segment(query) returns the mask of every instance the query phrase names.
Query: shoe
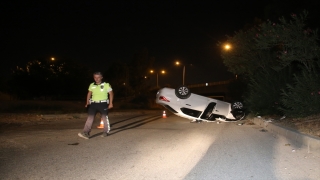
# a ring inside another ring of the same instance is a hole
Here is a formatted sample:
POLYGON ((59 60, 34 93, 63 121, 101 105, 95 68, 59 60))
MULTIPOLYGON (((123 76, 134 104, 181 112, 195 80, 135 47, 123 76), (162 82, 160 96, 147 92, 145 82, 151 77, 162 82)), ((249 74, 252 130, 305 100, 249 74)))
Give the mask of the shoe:
POLYGON ((80 132, 82 133, 78 133, 78 136, 85 139, 89 139, 89 137, 88 133, 80 132))
POLYGON ((102 132, 104 133, 100 136, 103 137, 107 137, 109 134, 105 132, 102 132))

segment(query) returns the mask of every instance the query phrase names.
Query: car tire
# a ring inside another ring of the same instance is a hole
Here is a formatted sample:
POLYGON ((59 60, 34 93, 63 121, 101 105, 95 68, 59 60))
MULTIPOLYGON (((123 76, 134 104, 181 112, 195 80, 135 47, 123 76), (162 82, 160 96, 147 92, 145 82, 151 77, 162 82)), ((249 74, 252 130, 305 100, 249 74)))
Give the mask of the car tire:
POLYGON ((186 99, 190 97, 191 93, 189 88, 185 86, 179 86, 179 87, 175 89, 175 93, 178 98, 182 99, 186 99))
POLYGON ((234 110, 239 110, 244 108, 243 103, 239 101, 236 101, 231 104, 231 109, 234 110))

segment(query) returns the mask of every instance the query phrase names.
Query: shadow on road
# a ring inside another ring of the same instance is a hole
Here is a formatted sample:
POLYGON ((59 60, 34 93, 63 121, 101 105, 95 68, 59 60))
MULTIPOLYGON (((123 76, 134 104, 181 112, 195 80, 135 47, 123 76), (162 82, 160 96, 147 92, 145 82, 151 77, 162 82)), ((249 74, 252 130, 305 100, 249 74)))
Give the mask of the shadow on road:
POLYGON ((147 118, 141 119, 138 120, 128 124, 126 124, 122 126, 118 127, 114 129, 111 129, 111 131, 110 135, 112 135, 120 132, 126 130, 135 128, 146 124, 157 120, 161 118, 161 116, 157 115, 156 116, 152 116, 147 118))
POLYGON ((110 125, 111 127, 115 125, 126 121, 131 120, 135 118, 144 116, 146 115, 140 115, 132 117, 122 120, 118 121, 119 122, 111 123, 110 125))
MULTIPOLYGON (((137 120, 132 122, 115 128, 111 128, 111 130, 109 134, 109 136, 113 135, 122 131, 129 130, 127 129, 132 129, 146 124, 157 120, 161 118, 161 116, 157 115, 155 116, 153 116, 142 119, 137 119, 137 120)), ((144 115, 141 115, 133 117, 127 119, 121 120, 117 122, 111 124, 111 125, 109 126, 114 127, 114 125, 131 120, 135 118, 143 116, 144 115)), ((102 135, 102 132, 95 134, 90 137, 93 138, 102 135)))

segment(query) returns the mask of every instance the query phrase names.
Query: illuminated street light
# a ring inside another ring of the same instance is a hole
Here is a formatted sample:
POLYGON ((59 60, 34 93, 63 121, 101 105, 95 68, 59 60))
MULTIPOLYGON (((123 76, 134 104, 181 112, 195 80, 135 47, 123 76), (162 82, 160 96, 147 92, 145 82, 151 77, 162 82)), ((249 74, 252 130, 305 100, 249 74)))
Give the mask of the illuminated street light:
MULTIPOLYGON (((156 74, 157 76, 156 80, 157 82, 157 89, 159 87, 158 84, 158 70, 156 74)), ((161 70, 160 72, 161 74, 165 74, 165 70, 161 70)), ((155 71, 154 70, 150 70, 150 73, 154 73, 155 71)))
MULTIPOLYGON (((182 85, 184 85, 185 79, 185 65, 183 65, 183 76, 182 85)), ((177 60, 175 64, 179 66, 181 63, 178 61, 177 60)))
POLYGON ((224 48, 227 50, 230 50, 231 49, 231 45, 229 44, 225 44, 224 48))
POLYGON ((56 59, 53 57, 51 57, 51 60, 54 61, 56 59))

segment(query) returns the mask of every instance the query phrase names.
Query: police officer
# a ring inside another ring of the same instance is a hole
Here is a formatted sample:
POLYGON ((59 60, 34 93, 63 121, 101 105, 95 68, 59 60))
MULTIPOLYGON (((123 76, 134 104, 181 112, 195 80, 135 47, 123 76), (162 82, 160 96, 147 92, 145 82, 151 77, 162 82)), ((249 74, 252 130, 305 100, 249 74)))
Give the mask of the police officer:
POLYGON ((108 113, 108 109, 112 108, 113 106, 113 97, 114 95, 110 84, 102 81, 103 77, 101 72, 96 72, 92 74, 95 82, 90 84, 88 89, 87 100, 85 107, 88 107, 88 115, 84 128, 82 132, 78 133, 78 136, 83 138, 85 139, 89 139, 92 125, 96 113, 98 110, 101 114, 101 118, 104 123, 104 127, 102 137, 107 137, 110 130, 110 126, 109 121, 107 117, 108 113))

